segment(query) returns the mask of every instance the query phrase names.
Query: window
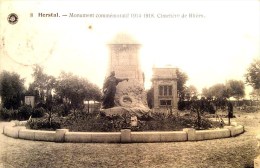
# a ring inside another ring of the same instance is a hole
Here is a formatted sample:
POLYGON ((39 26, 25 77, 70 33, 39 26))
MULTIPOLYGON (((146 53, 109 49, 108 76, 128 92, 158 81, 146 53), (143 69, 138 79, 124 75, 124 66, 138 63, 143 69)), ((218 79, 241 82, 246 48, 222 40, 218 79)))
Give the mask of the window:
POLYGON ((160 106, 172 106, 172 100, 160 100, 160 106))
POLYGON ((160 85, 159 88, 159 96, 172 96, 172 85, 160 85))

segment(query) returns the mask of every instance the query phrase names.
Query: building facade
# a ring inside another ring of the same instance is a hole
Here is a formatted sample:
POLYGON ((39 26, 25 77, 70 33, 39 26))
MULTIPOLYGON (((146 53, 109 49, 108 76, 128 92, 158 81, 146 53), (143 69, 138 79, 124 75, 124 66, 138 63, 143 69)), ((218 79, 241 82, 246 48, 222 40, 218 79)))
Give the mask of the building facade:
POLYGON ((35 96, 25 96, 25 104, 28 105, 30 105, 33 109, 35 106, 35 96))
POLYGON ((154 91, 153 105, 154 110, 165 109, 169 110, 176 109, 177 109, 178 100, 177 97, 177 81, 176 68, 169 67, 166 67, 162 68, 153 68, 153 72, 152 83, 154 91))

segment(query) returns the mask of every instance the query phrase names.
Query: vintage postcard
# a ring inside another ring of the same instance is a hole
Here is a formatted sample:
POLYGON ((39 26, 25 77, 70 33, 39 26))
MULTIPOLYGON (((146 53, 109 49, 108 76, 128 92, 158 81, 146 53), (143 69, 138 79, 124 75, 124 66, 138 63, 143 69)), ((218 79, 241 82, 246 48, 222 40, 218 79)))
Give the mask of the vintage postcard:
POLYGON ((26 128, 40 128, 32 123, 43 116, 49 125, 55 125, 57 118, 58 128, 67 129, 71 132, 95 132, 89 142, 81 136, 70 139, 75 134, 63 132, 62 141, 67 143, 55 143, 58 135, 56 132, 54 139, 37 139, 38 133, 33 133, 31 141, 28 132, 10 133, 11 137, 0 134, 0 167, 153 167, 253 167, 258 153, 256 136, 260 133, 258 122, 260 118, 259 99, 260 19, 260 5, 258 0, 229 0, 225 1, 209 0, 182 1, 156 0, 127 1, 109 0, 66 1, 0 0, 0 127, 4 134, 6 125, 11 125, 10 121, 31 122, 26 128), (223 128, 215 128, 226 130, 228 135, 215 139, 220 133, 213 134, 214 140, 204 139, 195 134, 195 128, 204 129, 200 115, 213 118, 215 123, 218 113, 223 123, 230 119, 230 108, 228 101, 232 103, 232 114, 231 121, 241 126, 243 134, 233 137, 233 129, 223 128), (169 131, 177 131, 177 127, 181 129, 176 139, 169 140, 165 134, 154 134, 150 132, 169 131), (191 115, 195 107, 194 124, 192 119, 183 121, 186 125, 177 125, 180 118, 191 115), (204 109, 198 108, 192 103, 207 100, 210 107, 204 109), (190 142, 191 132, 181 130, 187 127, 193 129, 195 138, 190 142), (255 76, 250 75, 250 65, 256 69, 255 76), (114 116, 125 117, 125 121, 117 120, 114 116), (103 118, 99 113, 94 117, 98 110, 108 118, 103 118), (101 139, 97 137, 102 130, 109 133, 100 135, 101 139), (149 117, 154 123, 150 125, 146 123, 149 117), (128 128, 130 132, 122 132, 122 128, 128 128), (190 106, 186 104, 180 102, 191 102, 190 106), (156 118, 160 118, 159 123, 155 123, 156 118), (144 116, 148 116, 144 122, 144 116))

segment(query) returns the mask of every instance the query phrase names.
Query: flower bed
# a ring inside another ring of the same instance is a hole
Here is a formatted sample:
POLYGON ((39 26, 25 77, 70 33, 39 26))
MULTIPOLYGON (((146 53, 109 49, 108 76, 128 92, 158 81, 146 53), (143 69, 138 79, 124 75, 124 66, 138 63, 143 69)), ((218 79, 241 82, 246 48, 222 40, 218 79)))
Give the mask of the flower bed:
POLYGON ((101 113, 91 113, 89 114, 80 112, 78 113, 69 115, 66 117, 56 117, 58 116, 52 118, 52 124, 49 124, 47 118, 35 119, 28 121, 27 128, 32 129, 49 130, 53 128, 53 130, 59 128, 63 128, 68 129, 75 132, 117 132, 125 128, 129 128, 133 131, 179 131, 184 128, 188 128, 202 129, 204 130, 216 128, 220 126, 220 122, 212 121, 202 116, 201 123, 201 127, 199 128, 197 126, 197 120, 196 116, 192 115, 179 116, 173 115, 166 115, 162 113, 155 113, 150 116, 147 115, 140 118, 138 118, 138 126, 131 126, 131 116, 125 115, 120 116, 118 115, 110 116, 106 116, 101 113))

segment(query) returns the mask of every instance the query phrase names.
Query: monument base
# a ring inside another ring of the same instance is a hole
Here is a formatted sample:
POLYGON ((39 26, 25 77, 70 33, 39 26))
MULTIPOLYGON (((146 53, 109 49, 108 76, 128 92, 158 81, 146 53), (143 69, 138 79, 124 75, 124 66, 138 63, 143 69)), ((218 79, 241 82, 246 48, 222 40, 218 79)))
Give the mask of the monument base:
POLYGON ((104 109, 99 110, 107 116, 115 116, 117 115, 122 116, 122 115, 137 116, 139 118, 140 118, 145 115, 149 115, 151 114, 151 110, 148 108, 133 107, 129 108, 125 107, 112 107, 114 108, 104 109))

